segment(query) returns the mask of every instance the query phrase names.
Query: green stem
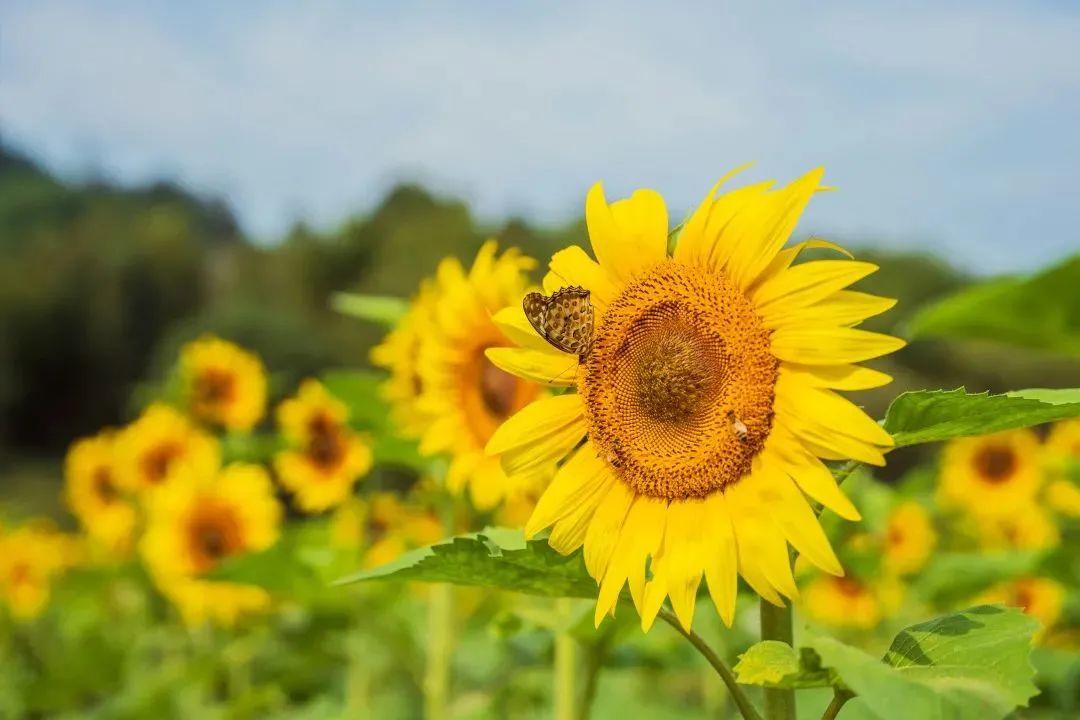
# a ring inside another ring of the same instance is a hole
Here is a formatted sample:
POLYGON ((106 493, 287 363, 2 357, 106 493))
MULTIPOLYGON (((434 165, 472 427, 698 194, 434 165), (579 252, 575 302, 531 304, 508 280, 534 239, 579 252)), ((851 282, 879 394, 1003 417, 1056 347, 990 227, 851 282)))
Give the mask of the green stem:
POLYGON ((685 630, 674 614, 663 607, 659 612, 658 617, 668 623, 687 639, 709 663, 717 673, 726 686, 740 712, 745 720, 764 720, 747 696, 737 684, 731 671, 714 651, 701 637, 691 630, 685 630))
POLYGON ((566 598, 560 598, 555 601, 555 612, 559 627, 554 638, 554 720, 575 720, 576 692, 575 682, 577 673, 576 642, 569 632, 568 625, 573 613, 573 600, 566 598))
POLYGON ((832 700, 822 716, 822 720, 835 720, 845 703, 854 696, 852 693, 842 690, 836 690, 832 700))
MULTIPOLYGON (((792 616, 791 606, 778 607, 761 598, 760 606, 761 640, 777 640, 793 646, 792 616)), ((764 688, 765 717, 769 720, 796 720, 795 690, 778 688, 764 688)))
POLYGON ((431 586, 428 606, 429 612, 427 655, 427 662, 423 684, 425 707, 425 720, 446 720, 449 716, 448 706, 452 641, 453 601, 451 584, 437 584, 431 586))

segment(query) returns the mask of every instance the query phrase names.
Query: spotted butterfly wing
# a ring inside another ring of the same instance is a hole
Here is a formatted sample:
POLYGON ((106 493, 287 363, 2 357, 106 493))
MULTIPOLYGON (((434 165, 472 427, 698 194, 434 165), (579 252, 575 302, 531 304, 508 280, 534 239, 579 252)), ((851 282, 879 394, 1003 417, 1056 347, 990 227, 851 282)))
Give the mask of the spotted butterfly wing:
POLYGON ((551 345, 562 351, 582 357, 588 354, 592 346, 594 322, 594 312, 590 298, 590 291, 577 287, 569 287, 558 290, 549 297, 537 292, 530 293, 523 299, 523 310, 532 327, 551 345))

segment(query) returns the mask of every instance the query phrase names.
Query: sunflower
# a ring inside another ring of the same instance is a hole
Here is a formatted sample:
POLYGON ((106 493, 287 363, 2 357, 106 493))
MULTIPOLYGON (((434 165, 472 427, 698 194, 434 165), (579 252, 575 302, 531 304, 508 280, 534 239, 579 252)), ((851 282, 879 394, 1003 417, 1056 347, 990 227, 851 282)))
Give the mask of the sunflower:
POLYGON ((1053 518, 1042 508, 1034 504, 1022 504, 1013 508, 1012 513, 1005 515, 979 515, 974 517, 978 532, 980 546, 984 549, 994 550, 999 549, 1040 550, 1054 548, 1060 544, 1060 532, 1053 518))
POLYGON ((278 537, 282 511, 267 473, 260 466, 233 464, 216 473, 198 474, 189 466, 182 469, 168 486, 153 495, 148 503, 147 529, 141 542, 140 550, 158 587, 178 608, 186 623, 195 625, 209 620, 231 625, 239 615, 266 608, 270 602, 270 596, 259 587, 206 579, 204 575, 226 558, 263 550, 272 545, 278 537))
POLYGON ((865 630, 874 628, 883 620, 895 613, 901 602, 903 591, 899 583, 894 578, 885 578, 874 584, 850 577, 818 576, 803 590, 801 606, 808 616, 819 623, 833 627, 865 630))
POLYGON ((1015 512, 1018 506, 1029 505, 1034 501, 1043 478, 1039 440, 1033 431, 1020 429, 990 435, 957 439, 948 443, 944 449, 938 493, 942 505, 959 509, 973 515, 1007 515, 1015 512))
POLYGON ((509 482, 498 460, 486 455, 483 448, 501 423, 537 398, 540 390, 534 383, 518 378, 493 364, 484 353, 494 348, 507 348, 511 343, 490 317, 511 302, 519 302, 528 285, 525 272, 536 264, 513 248, 498 256, 495 241, 484 243, 468 272, 454 259, 443 260, 437 272, 437 288, 432 321, 420 345, 418 359, 422 390, 418 408, 432 420, 421 438, 420 450, 422 454, 450 453, 451 461, 447 476, 447 487, 456 494, 468 486, 474 504, 481 510, 492 509, 519 485, 526 485, 553 472, 554 460, 515 457, 505 464, 515 481, 509 482))
POLYGON ((404 503, 392 493, 379 492, 366 499, 353 498, 339 506, 331 518, 330 531, 332 544, 340 549, 362 551, 361 564, 365 567, 374 567, 388 563, 408 550, 432 544, 443 537, 443 527, 436 516, 416 503, 404 503))
POLYGON ((421 340, 426 336, 431 323, 434 294, 434 283, 430 280, 425 280, 405 315, 377 346, 371 349, 370 357, 372 364, 389 371, 389 378, 380 388, 382 397, 390 405, 392 421, 402 436, 417 440, 427 427, 430 420, 417 406, 423 387, 417 361, 421 340))
POLYGON ((212 475, 219 465, 220 453, 217 441, 192 424, 185 416, 167 405, 155 404, 147 408, 139 418, 120 432, 117 437, 115 449, 117 485, 132 488, 141 493, 147 493, 168 485, 179 467, 189 466, 196 475, 212 475))
POLYGON ((54 578, 70 564, 67 549, 67 540, 58 533, 41 525, 30 523, 13 531, 0 533, 0 601, 7 606, 12 617, 27 620, 38 616, 47 606, 54 578))
POLYGON ((1045 500, 1047 506, 1060 515, 1073 518, 1080 517, 1080 488, 1075 483, 1068 479, 1058 479, 1050 482, 1046 489, 1045 500))
POLYGON ((348 427, 348 408, 330 394, 322 384, 315 380, 307 380, 301 386, 296 396, 283 402, 277 409, 278 424, 283 437, 294 447, 276 454, 274 466, 282 485, 292 493, 299 508, 306 512, 319 512, 339 504, 349 496, 355 483, 372 467, 371 447, 348 427))
POLYGON ((249 431, 265 414, 267 383, 264 366, 257 356, 232 343, 213 336, 205 336, 184 346, 180 359, 180 374, 185 404, 193 416, 208 424, 231 430, 249 431))
POLYGON ((937 542, 937 536, 928 513, 921 504, 913 501, 905 501, 896 506, 889 515, 885 535, 884 563, 890 572, 900 575, 907 575, 917 572, 925 565, 937 542))
POLYGON ((1057 623, 1061 617, 1065 598, 1065 588, 1058 582, 1049 578, 1031 577, 1022 577, 996 586, 987 591, 979 600, 989 603, 998 602, 1021 608, 1024 612, 1038 620, 1043 627, 1035 634, 1035 641, 1039 642, 1048 630, 1057 623))
POLYGON ((717 196, 715 187, 683 225, 673 252, 668 251, 668 216, 661 196, 645 189, 609 206, 599 183, 589 191, 584 212, 596 262, 575 246, 554 254, 543 286, 548 292, 574 286, 587 290, 596 318, 590 346, 581 357, 557 351, 535 332, 520 307, 510 307, 495 317, 500 327, 523 347, 487 350, 494 365, 522 377, 577 391, 535 401, 500 427, 487 446, 511 472, 520 464, 567 458, 525 527, 529 537, 551 526, 550 545, 566 554, 583 545, 586 567, 600 585, 595 622, 613 609, 626 582, 647 630, 667 595, 683 625, 689 627, 702 575, 724 622, 732 623, 738 573, 766 600, 777 605, 796 594, 787 543, 829 573, 843 573, 805 495, 851 520, 860 517, 821 460, 852 459, 881 466, 893 439, 860 409, 834 391, 880 387, 891 378, 854 364, 901 348, 899 339, 854 328, 861 320, 889 309, 895 301, 845 289, 877 267, 847 259, 793 263, 803 248, 835 245, 814 240, 783 249, 808 200, 820 189, 821 171, 817 169, 778 191, 765 182, 717 196))
POLYGON ((1060 463, 1080 463, 1080 418, 1054 423, 1047 436, 1045 443, 1045 453, 1053 461, 1060 463))
POLYGON ((131 546, 136 520, 136 509, 129 496, 132 488, 123 486, 115 469, 114 436, 111 432, 103 432, 96 436, 82 439, 71 445, 65 460, 65 495, 68 506, 92 539, 111 552, 125 553, 131 546))

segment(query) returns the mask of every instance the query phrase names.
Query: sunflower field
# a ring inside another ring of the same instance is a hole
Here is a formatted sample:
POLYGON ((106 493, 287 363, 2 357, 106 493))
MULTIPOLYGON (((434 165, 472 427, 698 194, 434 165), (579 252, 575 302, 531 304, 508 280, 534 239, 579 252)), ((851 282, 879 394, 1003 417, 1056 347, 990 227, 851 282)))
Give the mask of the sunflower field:
POLYGON ((820 168, 781 182, 755 181, 740 167, 695 198, 670 199, 680 216, 652 189, 610 199, 598 183, 583 197, 583 221, 565 227, 483 226, 460 203, 403 185, 373 213, 325 234, 300 227, 278 248, 249 244, 222 211, 175 188, 130 189, 66 184, 9 152, 0 166, 0 187, 34 187, 33 198, 0 206, 0 224, 13 242, 0 267, 0 718, 424 718, 428 720, 665 718, 935 720, 1062 719, 1080 714, 1080 255, 1030 275, 978 279, 925 256, 867 250, 806 233, 799 217, 829 189, 820 168))

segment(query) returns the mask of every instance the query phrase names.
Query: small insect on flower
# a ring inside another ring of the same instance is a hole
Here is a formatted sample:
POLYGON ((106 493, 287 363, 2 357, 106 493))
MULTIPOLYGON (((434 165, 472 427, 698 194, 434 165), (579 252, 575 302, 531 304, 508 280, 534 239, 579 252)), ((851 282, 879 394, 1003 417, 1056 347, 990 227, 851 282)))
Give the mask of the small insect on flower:
POLYGON ((550 344, 561 351, 576 355, 583 360, 589 353, 593 343, 594 313, 589 290, 574 286, 559 289, 549 297, 537 292, 528 293, 523 300, 523 309, 526 317, 534 329, 550 344))
POLYGON ((745 423, 738 419, 732 411, 728 411, 728 418, 731 422, 735 432, 740 441, 745 443, 748 439, 748 428, 745 423))

